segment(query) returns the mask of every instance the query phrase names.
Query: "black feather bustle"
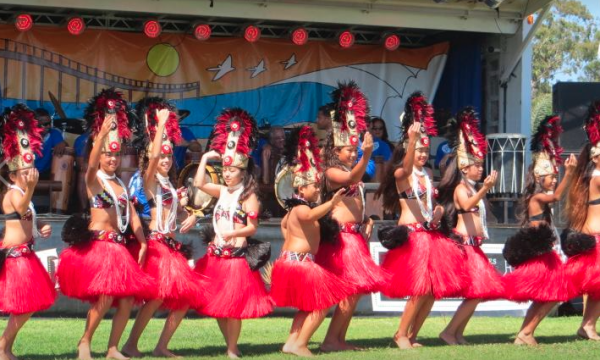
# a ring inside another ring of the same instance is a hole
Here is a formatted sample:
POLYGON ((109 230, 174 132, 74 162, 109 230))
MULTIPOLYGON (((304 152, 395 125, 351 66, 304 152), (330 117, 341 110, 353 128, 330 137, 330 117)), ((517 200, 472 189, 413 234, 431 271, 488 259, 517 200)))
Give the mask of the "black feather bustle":
POLYGON ((283 161, 285 165, 292 167, 296 165, 297 161, 298 145, 300 138, 300 131, 303 127, 294 127, 291 131, 289 139, 286 143, 283 152, 283 161))
POLYGON ((297 198, 290 198, 282 200, 284 201, 284 206, 287 211, 291 211, 294 207, 301 205, 305 205, 311 207, 309 208, 313 208, 317 205, 313 203, 309 203, 305 200, 297 198))
POLYGON ((329 213, 318 220, 320 227, 320 241, 332 244, 336 244, 340 230, 338 222, 332 218, 330 211, 329 213))
POLYGON ((270 260, 271 256, 271 246, 270 242, 264 242, 251 238, 247 238, 247 251, 245 257, 248 264, 252 271, 258 270, 266 264, 270 260))
POLYGON ((93 239, 94 234, 89 228, 90 220, 87 215, 78 214, 74 214, 68 218, 63 226, 61 234, 62 240, 66 243, 72 246, 77 245, 84 244, 93 239))
POLYGON ((0 249, 0 271, 2 270, 4 263, 6 259, 6 249, 0 249))
POLYGON ((389 225, 387 226, 380 226, 378 230, 378 238, 382 245, 386 248, 390 250, 394 249, 400 246, 405 244, 408 240, 410 234, 410 230, 407 226, 399 225, 389 225))
POLYGON ((194 259, 193 258, 194 252, 194 248, 192 242, 187 242, 189 243, 181 243, 181 245, 179 249, 177 250, 188 260, 194 259))
POLYGON ((216 234, 215 232, 212 224, 205 224, 200 230, 199 235, 201 242, 207 245, 214 240, 216 234))
POLYGON ((464 241, 464 237, 452 231, 450 231, 446 236, 450 239, 457 244, 462 245, 463 245, 464 241))
POLYGON ((560 236, 561 238, 561 247, 564 253, 569 257, 571 257, 592 250, 596 247, 596 241, 595 236, 579 232, 572 229, 567 228, 563 230, 560 236))
POLYGON ((514 267, 519 265, 531 259, 552 251, 553 243, 557 240, 553 230, 548 224, 542 224, 536 227, 529 226, 521 228, 516 234, 507 239, 503 252, 503 256, 509 264, 514 267))

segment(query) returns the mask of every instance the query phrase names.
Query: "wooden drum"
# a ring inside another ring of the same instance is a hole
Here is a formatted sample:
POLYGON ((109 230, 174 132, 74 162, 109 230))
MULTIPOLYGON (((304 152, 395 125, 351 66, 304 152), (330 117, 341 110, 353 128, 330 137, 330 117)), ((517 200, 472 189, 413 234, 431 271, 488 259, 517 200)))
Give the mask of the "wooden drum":
POLYGON ((74 148, 66 147, 63 155, 59 157, 53 154, 51 169, 51 178, 53 181, 57 181, 63 184, 61 191, 51 191, 50 206, 52 212, 63 214, 67 212, 68 207, 71 196, 73 177, 73 172, 75 160, 75 153, 74 148))

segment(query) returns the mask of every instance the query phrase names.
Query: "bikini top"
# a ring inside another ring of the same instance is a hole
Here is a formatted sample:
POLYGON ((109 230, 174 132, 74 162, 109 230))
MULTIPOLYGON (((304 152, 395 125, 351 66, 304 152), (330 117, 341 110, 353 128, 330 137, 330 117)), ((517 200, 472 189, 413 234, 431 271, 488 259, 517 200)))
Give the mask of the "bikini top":
MULTIPOLYGON (((238 203, 236 210, 233 214, 233 221, 234 223, 246 225, 248 216, 246 212, 242 209, 242 205, 238 203)), ((216 221, 218 221, 222 218, 229 220, 229 211, 225 208, 218 204, 214 210, 214 216, 216 221)))
MULTIPOLYGON (((169 207, 171 206, 173 201, 173 197, 170 189, 166 188, 161 185, 162 195, 162 202, 163 208, 165 207, 169 207)), ((148 200, 148 204, 150 208, 155 208, 156 206, 156 202, 154 198, 152 198, 148 200)))
POLYGON ((6 214, 5 215, 5 220, 17 220, 28 221, 32 221, 32 214, 31 209, 27 209, 27 211, 22 215, 20 214, 16 211, 6 214))
MULTIPOLYGON (((90 207, 100 209, 107 209, 113 207, 115 205, 111 196, 105 188, 103 191, 96 195, 90 198, 90 207)), ((128 202, 127 194, 124 192, 118 196, 119 206, 123 208, 127 207, 127 200, 128 202)))
POLYGON ((590 201, 588 201, 588 205, 600 205, 600 198, 595 199, 590 201))
MULTIPOLYGON (((358 182, 358 183, 350 185, 346 187, 348 189, 342 194, 346 197, 360 197, 362 196, 362 192, 361 190, 364 185, 362 182, 358 182)), ((330 191, 326 191, 326 199, 330 199, 340 188, 338 188, 330 191)))
POLYGON ((529 217, 529 221, 545 221, 547 220, 544 215, 544 213, 542 213, 532 216, 529 217))
POLYGON ((461 209, 460 209, 456 211, 460 214, 475 213, 479 213, 480 209, 478 205, 472 208, 467 210, 461 209))
POLYGON ((413 191, 412 187, 410 187, 404 191, 398 193, 399 197, 402 199, 414 199, 421 198, 427 194, 427 189, 424 185, 419 182, 419 186, 418 187, 416 197, 413 191))

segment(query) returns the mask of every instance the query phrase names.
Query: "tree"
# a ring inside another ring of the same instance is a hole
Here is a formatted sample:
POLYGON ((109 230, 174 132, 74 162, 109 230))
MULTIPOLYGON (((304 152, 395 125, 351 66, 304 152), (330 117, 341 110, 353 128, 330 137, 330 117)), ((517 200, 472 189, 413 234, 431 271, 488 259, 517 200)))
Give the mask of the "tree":
POLYGON ((582 72, 587 77, 592 74, 598 75, 600 64, 597 63, 597 50, 598 42, 593 41, 599 39, 598 30, 598 24, 584 4, 575 0, 557 0, 535 35, 533 43, 532 94, 534 98, 542 94, 549 94, 556 75, 560 73, 576 76, 582 72))

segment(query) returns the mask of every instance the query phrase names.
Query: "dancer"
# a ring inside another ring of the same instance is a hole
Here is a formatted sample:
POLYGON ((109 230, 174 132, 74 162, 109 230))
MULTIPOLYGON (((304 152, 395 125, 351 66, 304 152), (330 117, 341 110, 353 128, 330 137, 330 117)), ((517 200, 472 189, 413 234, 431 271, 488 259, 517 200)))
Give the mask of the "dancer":
POLYGON ((339 224, 340 232, 333 243, 322 243, 316 257, 316 262, 339 277, 351 287, 351 295, 338 304, 321 348, 324 351, 332 351, 355 350, 359 348, 346 342, 346 334, 358 301, 362 294, 380 291, 387 281, 386 273, 371 259, 367 245, 373 226, 373 221, 365 217, 364 188, 361 181, 373 150, 373 138, 366 130, 365 118, 368 114, 367 99, 354 82, 340 84, 332 95, 336 109, 330 114, 332 118, 332 130, 325 147, 325 161, 324 192, 328 201, 340 188, 345 188, 344 196, 332 210, 332 216, 339 224), (362 145, 363 157, 356 163, 360 134, 365 132, 362 145))
MULTIPOLYGON (((152 353, 154 356, 176 357, 168 348, 168 344, 190 306, 197 309, 203 307, 207 300, 205 293, 205 281, 189 267, 186 257, 191 258, 193 254, 190 246, 182 244, 174 239, 177 228, 177 215, 180 204, 187 205, 187 199, 182 192, 175 189, 170 180, 171 169, 173 169, 173 148, 181 139, 177 110, 164 99, 148 97, 139 101, 136 108, 137 118, 145 130, 141 133, 136 147, 142 149, 140 169, 144 182, 144 188, 151 210, 150 234, 148 238, 148 246, 147 259, 142 269, 158 283, 158 298, 147 301, 139 311, 134 325, 127 341, 123 348, 124 353, 133 357, 144 356, 138 349, 138 341, 151 318, 160 306, 170 310, 158 342, 152 353)), ((185 219, 180 232, 185 233, 196 224, 196 217, 192 214, 185 219)), ((134 258, 140 247, 134 244, 134 258)))
POLYGON ((569 257, 566 265, 567 275, 571 280, 578 294, 587 294, 582 323, 576 334, 585 339, 600 341, 596 328, 596 323, 600 314, 600 248, 597 244, 600 239, 600 224, 597 220, 600 216, 600 172, 600 99, 591 104, 585 124, 588 141, 580 153, 567 200, 567 206, 566 210, 568 221, 568 228, 561 236, 561 243, 563 250, 569 257))
POLYGON ((155 298, 155 284, 150 277, 143 272, 140 267, 145 261, 147 245, 140 221, 127 194, 125 184, 115 175, 120 163, 121 139, 128 140, 132 134, 129 122, 127 105, 121 94, 112 89, 105 89, 90 101, 85 113, 88 126, 92 131, 93 146, 90 153, 86 178, 86 193, 90 200, 90 224, 75 216, 70 218, 63 227, 63 240, 71 245, 60 254, 57 275, 61 291, 67 296, 90 302, 92 306, 88 312, 85 331, 78 345, 79 359, 86 360, 91 359, 91 344, 94 333, 102 319, 112 305, 118 307, 113 319, 106 358, 127 359, 118 349, 119 341, 128 321, 134 298, 143 299, 155 298), (137 260, 133 258, 125 246, 130 239, 135 238, 141 244, 137 260), (126 233, 131 225, 134 235, 126 233))
POLYGON ((476 185, 483 175, 483 163, 487 148, 486 138, 479 130, 479 119, 473 107, 466 107, 457 114, 455 121, 451 121, 448 126, 450 130, 448 136, 449 142, 454 149, 453 160, 448 166, 438 188, 440 194, 439 201, 444 207, 449 228, 453 228, 451 235, 462 247, 466 272, 468 279, 462 292, 463 301, 446 327, 438 336, 449 345, 468 344, 463 335, 466 327, 478 304, 482 301, 502 298, 505 292, 501 276, 481 249, 482 242, 489 239, 486 221, 486 208, 484 200, 486 194, 494 185, 497 179, 497 171, 492 171, 485 179, 482 186, 476 185))
POLYGON ((384 210, 390 213, 395 213, 400 210, 399 226, 383 227, 379 230, 379 239, 389 250, 384 259, 382 267, 393 275, 383 292, 386 296, 397 298, 410 297, 403 312, 394 340, 400 349, 408 349, 422 346, 416 338, 436 299, 460 295, 464 285, 465 277, 462 265, 462 253, 458 246, 437 230, 443 215, 443 208, 437 204, 434 208, 434 191, 431 180, 432 175, 430 170, 425 168, 429 155, 429 137, 437 134, 432 107, 421 92, 415 92, 407 100, 404 113, 401 117, 402 133, 402 141, 396 146, 391 161, 387 167, 385 177, 375 195, 382 198, 384 210))
MULTIPOLYGON (((258 268, 262 265, 258 263, 254 251, 266 248, 265 246, 253 245, 248 238, 257 232, 259 204, 256 193, 257 183, 253 174, 253 164, 249 157, 254 146, 257 129, 255 120, 243 109, 227 109, 217 119, 211 144, 211 151, 203 155, 194 180, 194 185, 211 196, 218 198, 213 214, 213 226, 205 228, 205 242, 209 243, 206 255, 197 262, 195 270, 208 278, 212 296, 211 301, 201 310, 204 314, 216 318, 227 345, 227 355, 231 358, 237 358, 241 356, 238 346, 238 341, 241 331, 242 319, 257 318, 266 315, 273 310, 273 302, 267 293, 258 268), (205 177, 206 162, 212 159, 222 159, 222 173, 225 185, 207 183, 205 177)), ((267 252, 262 253, 262 263, 269 259, 270 253, 269 247, 267 252)))
POLYGON ((302 356, 313 356, 307 346, 310 339, 324 319, 328 308, 349 296, 350 290, 341 279, 315 263, 315 258, 321 239, 319 220, 328 214, 341 200, 343 189, 338 190, 331 200, 316 206, 320 193, 321 162, 318 140, 311 127, 305 126, 293 131, 291 139, 286 146, 285 154, 286 171, 292 171, 294 194, 292 199, 284 199, 289 212, 282 221, 282 231, 284 235, 284 243, 280 257, 274 264, 271 275, 271 295, 278 307, 293 307, 299 310, 294 318, 288 339, 283 347, 283 352, 302 356))
POLYGON ((6 221, 3 237, 0 241, 0 311, 10 314, 6 327, 0 339, 0 360, 16 360, 17 358, 13 353, 13 345, 19 331, 35 312, 47 309, 54 303, 56 296, 53 283, 34 251, 34 238, 49 238, 52 230, 50 225, 37 220, 36 213, 31 200, 39 175, 34 165, 35 154, 41 155, 42 141, 39 128, 33 112, 22 104, 17 104, 4 112, 0 125, 0 157, 8 166, 8 176, 10 183, 6 184, 8 189, 2 201, 2 208, 6 221))
POLYGON ((514 343, 518 345, 538 345, 533 333, 539 324, 558 302, 568 301, 574 294, 570 279, 566 276, 565 267, 558 253, 552 250, 558 239, 550 206, 554 202, 559 201, 566 190, 577 164, 576 156, 572 155, 565 161, 565 175, 557 188, 558 166, 561 162, 562 149, 558 144, 559 136, 562 131, 559 116, 547 116, 538 126, 537 130, 531 140, 531 150, 533 154, 533 163, 528 170, 526 184, 521 203, 522 228, 513 236, 508 239, 503 253, 509 264, 516 269, 505 276, 506 297, 511 300, 523 302, 533 301, 527 312, 523 323, 514 343))

